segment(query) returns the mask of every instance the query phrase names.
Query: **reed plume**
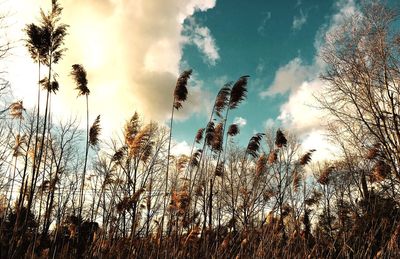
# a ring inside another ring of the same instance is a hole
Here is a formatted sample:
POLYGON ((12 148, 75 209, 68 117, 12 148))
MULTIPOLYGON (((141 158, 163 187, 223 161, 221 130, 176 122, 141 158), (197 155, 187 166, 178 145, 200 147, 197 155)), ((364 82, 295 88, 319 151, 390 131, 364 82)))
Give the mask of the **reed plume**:
POLYGON ((36 24, 30 23, 32 24, 28 24, 25 28, 25 32, 27 36, 27 38, 25 41, 25 46, 30 54, 30 55, 34 62, 40 63, 42 58, 48 53, 49 48, 49 44, 46 44, 45 40, 44 29, 41 27, 36 25, 36 24))
POLYGON ((129 147, 129 154, 133 156, 141 156, 145 155, 147 149, 147 152, 151 151, 152 147, 152 143, 151 139, 156 130, 156 126, 153 122, 149 122, 151 123, 146 124, 135 136, 129 147))
POLYGON ((126 196, 116 205, 116 209, 118 213, 123 213, 124 211, 128 211, 134 207, 134 204, 138 202, 140 198, 140 196, 146 191, 144 190, 146 189, 142 188, 137 191, 131 196, 126 196))
POLYGON ((251 138, 249 142, 246 150, 246 154, 250 155, 254 158, 258 157, 258 152, 260 148, 261 143, 261 140, 265 134, 263 133, 257 133, 251 138))
POLYGON ((323 185, 327 185, 329 182, 330 181, 330 177, 329 177, 335 168, 336 167, 331 166, 329 166, 325 168, 319 176, 319 179, 318 177, 317 182, 323 185))
POLYGON ((203 133, 204 135, 205 128, 200 128, 197 132, 195 138, 195 142, 199 144, 203 138, 203 133))
POLYGON ((277 160, 278 156, 277 154, 277 150, 271 150, 268 156, 268 162, 270 165, 274 164, 277 160))
POLYGON ((138 113, 136 111, 129 121, 125 124, 124 131, 124 135, 125 143, 129 146, 131 146, 132 145, 136 135, 140 131, 141 125, 141 124, 138 113))
POLYGON ((380 143, 378 143, 374 144, 371 148, 369 148, 365 157, 370 160, 374 159, 380 155, 380 150, 381 146, 380 143))
POLYGON ((178 158, 177 163, 177 171, 180 173, 184 170, 190 159, 188 156, 184 155, 180 155, 178 158))
POLYGON ((174 92, 174 108, 178 110, 179 109, 182 107, 182 103, 185 101, 186 101, 188 93, 187 87, 187 83, 192 73, 192 71, 191 69, 183 72, 179 77, 177 81, 176 86, 174 92))
POLYGON ((18 101, 11 104, 8 109, 9 109, 10 114, 12 118, 17 119, 23 119, 22 113, 26 110, 23 106, 23 101, 18 101))
POLYGON ((372 183, 375 182, 380 182, 384 180, 389 175, 391 171, 391 167, 386 163, 382 160, 378 160, 375 164, 373 168, 372 172, 370 175, 370 180, 372 183))
POLYGON ((64 24, 58 24, 60 20, 60 16, 62 12, 63 8, 59 4, 57 0, 52 0, 52 8, 49 14, 45 14, 41 9, 42 27, 42 32, 41 34, 43 43, 48 50, 44 58, 44 62, 47 66, 51 63, 57 64, 60 60, 67 48, 61 48, 64 44, 64 39, 67 34, 68 25, 64 24))
POLYGON ((55 94, 59 89, 59 84, 55 77, 53 77, 53 81, 51 81, 47 78, 49 77, 45 77, 45 78, 39 81, 43 89, 51 93, 51 92, 55 94))
POLYGON ((190 160, 190 165, 193 166, 194 166, 198 167, 199 165, 200 159, 201 153, 202 155, 202 151, 201 149, 197 149, 192 155, 191 159, 190 160))
POLYGON ((114 154, 111 159, 112 162, 115 162, 120 163, 122 160, 127 154, 128 147, 126 146, 122 146, 124 147, 119 148, 114 154))
POLYGON ((23 155, 22 145, 27 144, 26 135, 21 136, 20 134, 17 134, 15 138, 15 143, 13 149, 13 156, 16 157, 23 155))
POLYGON ((236 124, 231 124, 228 128, 227 134, 232 137, 235 136, 240 133, 240 130, 238 125, 236 124))
POLYGON ((224 161, 222 161, 218 163, 215 169, 215 175, 221 177, 222 177, 224 173, 225 165, 224 161))
POLYGON ((224 124, 221 122, 215 126, 213 135, 212 144, 211 142, 212 150, 215 152, 220 152, 222 151, 223 143, 223 136, 224 124))
POLYGON ((215 112, 217 116, 222 118, 222 111, 228 106, 231 90, 230 85, 231 87, 231 83, 229 83, 220 89, 217 95, 214 106, 215 112))
POLYGON ((285 148, 287 144, 287 140, 285 136, 281 130, 279 128, 276 133, 275 144, 278 148, 280 148, 284 146, 285 148))
POLYGON ((99 141, 99 137, 101 129, 100 124, 100 116, 99 114, 90 128, 89 135, 89 144, 92 146, 97 146, 99 141))
POLYGON ((267 168, 268 157, 267 156, 265 153, 262 153, 261 157, 260 155, 256 163, 256 176, 258 176, 262 175, 266 172, 267 168))
POLYGON ((214 140, 215 134, 215 125, 213 121, 210 121, 207 125, 205 133, 205 138, 206 144, 211 147, 214 140))
POLYGON ((71 75, 73 78, 77 87, 76 88, 78 91, 78 96, 83 95, 89 95, 90 93, 90 91, 88 87, 87 86, 88 82, 87 77, 87 73, 85 69, 82 65, 78 64, 73 64, 72 67, 71 75))
POLYGON ((246 98, 247 94, 247 81, 249 77, 248 75, 244 76, 243 76, 238 79, 233 86, 231 91, 229 103, 229 107, 230 109, 234 109, 246 98))
POLYGON ((316 151, 315 149, 312 149, 310 150, 303 155, 300 159, 299 164, 303 166, 308 164, 311 160, 311 157, 312 153, 316 151))

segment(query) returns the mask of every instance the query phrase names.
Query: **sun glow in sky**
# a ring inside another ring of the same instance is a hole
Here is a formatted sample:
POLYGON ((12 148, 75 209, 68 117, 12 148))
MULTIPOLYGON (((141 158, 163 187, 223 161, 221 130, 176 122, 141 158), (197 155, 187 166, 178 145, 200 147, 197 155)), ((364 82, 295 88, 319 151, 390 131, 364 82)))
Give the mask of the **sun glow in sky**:
MULTIPOLYGON (((91 94, 89 98, 91 122, 99 113, 102 117, 103 136, 110 136, 114 133, 119 133, 125 121, 137 110, 145 119, 166 123, 169 117, 176 78, 183 69, 192 68, 194 73, 189 83, 189 97, 182 110, 178 112, 174 138, 179 144, 176 149, 187 150, 197 129, 205 126, 216 93, 225 83, 236 80, 243 75, 250 75, 248 99, 230 115, 230 121, 236 121, 240 123, 242 133, 238 141, 245 144, 254 132, 264 132, 266 127, 278 126, 296 133, 300 136, 308 149, 323 142, 320 113, 311 107, 316 104, 313 96, 324 84, 318 77, 325 67, 317 55, 326 33, 342 22, 344 16, 357 12, 357 2, 352 0, 308 0, 275 1, 209 0, 62 0, 63 9, 62 22, 69 25, 65 46, 68 50, 63 60, 54 68, 59 76, 60 90, 52 100, 52 112, 59 119, 76 117, 84 122, 85 99, 78 97, 70 74, 71 64, 80 63, 87 69, 91 94)), ((8 15, 7 37, 13 42, 15 47, 7 61, 9 79, 16 99, 22 99, 28 108, 33 108, 36 100, 37 67, 31 60, 22 41, 25 37, 23 30, 26 24, 38 21, 40 8, 48 9, 51 1, 23 0, 8 0, 1 4, 8 15)))

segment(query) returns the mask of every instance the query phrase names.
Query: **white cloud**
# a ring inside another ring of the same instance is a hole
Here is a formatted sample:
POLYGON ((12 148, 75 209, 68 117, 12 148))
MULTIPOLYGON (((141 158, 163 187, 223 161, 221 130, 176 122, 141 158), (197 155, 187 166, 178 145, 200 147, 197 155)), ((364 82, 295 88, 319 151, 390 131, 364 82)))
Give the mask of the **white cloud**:
POLYGON ((241 127, 245 126, 247 124, 247 120, 245 118, 239 117, 235 117, 233 123, 236 124, 241 127))
MULTIPOLYGON (((61 63, 55 66, 55 71, 59 74, 60 90, 52 99, 52 113, 62 119, 75 114, 83 116, 85 108, 84 98, 76 98, 77 94, 69 74, 72 64, 81 63, 87 68, 90 92, 89 98, 92 121, 98 113, 102 115, 102 126, 104 134, 120 129, 124 123, 136 110, 146 118, 161 122, 168 118, 171 108, 173 90, 179 73, 183 47, 187 40, 182 34, 184 20, 192 16, 194 12, 206 10, 215 7, 215 0, 192 0, 188 1, 174 0, 168 1, 148 0, 144 1, 99 0, 65 0, 60 2, 64 8, 61 22, 70 25, 66 39, 67 52, 61 63)), ((35 104, 37 73, 37 66, 31 62, 21 40, 13 51, 13 58, 8 67, 9 77, 17 98, 23 99, 26 106, 32 108, 35 104)), ((23 28, 28 23, 37 22, 40 6, 47 10, 51 1, 21 0, 6 1, 12 19, 9 36, 15 41, 24 38, 23 28)), ((206 93, 202 90, 200 81, 195 79, 189 82, 191 94, 183 109, 177 113, 177 118, 184 118, 196 112, 202 112, 206 93)), ((201 44, 206 54, 216 59, 209 38, 210 33, 207 27, 198 27, 197 33, 204 36, 201 44)))
POLYGON ((217 61, 218 61, 220 57, 218 51, 218 47, 216 44, 215 40, 212 36, 210 30, 206 27, 202 27, 196 22, 194 18, 188 19, 188 24, 185 28, 185 33, 187 36, 187 44, 194 44, 205 56, 205 61, 211 65, 215 65, 217 61))
POLYGON ((305 150, 309 150, 314 149, 317 151, 313 153, 312 158, 313 161, 323 161, 327 159, 335 159, 336 155, 340 153, 340 148, 330 143, 326 134, 325 130, 313 130, 304 135, 303 134, 302 149, 305 150))
POLYGON ((189 156, 191 151, 191 146, 185 141, 179 142, 175 142, 175 140, 173 144, 172 142, 171 154, 175 156, 184 155, 185 155, 189 156))
POLYGON ((303 65, 301 58, 296 57, 287 64, 279 68, 276 73, 272 85, 266 90, 260 93, 261 97, 272 96, 278 94, 283 94, 289 91, 292 91, 299 87, 303 82, 315 75, 315 68, 311 66, 303 65))
POLYGON ((324 114, 318 109, 316 109, 317 103, 313 95, 320 91, 324 83, 318 79, 313 80, 308 82, 304 81, 299 88, 291 93, 287 102, 282 105, 280 109, 280 114, 277 119, 282 122, 282 124, 285 128, 292 129, 298 134, 301 135, 316 129, 320 129, 323 125, 319 122, 323 121, 324 114))
POLYGON ((306 22, 307 22, 308 16, 306 13, 305 15, 301 9, 300 10, 300 15, 298 16, 294 16, 293 18, 292 29, 295 31, 301 30, 301 29, 306 22))

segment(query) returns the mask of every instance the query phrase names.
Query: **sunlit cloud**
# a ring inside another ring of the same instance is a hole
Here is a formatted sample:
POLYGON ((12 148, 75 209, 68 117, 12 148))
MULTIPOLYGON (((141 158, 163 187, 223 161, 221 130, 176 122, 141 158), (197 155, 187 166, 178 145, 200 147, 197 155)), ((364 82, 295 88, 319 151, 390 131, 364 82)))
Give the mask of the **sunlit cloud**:
POLYGON ((190 155, 191 147, 186 141, 182 141, 182 142, 173 143, 172 146, 171 150, 171 154, 175 156, 186 155, 190 155))
MULTIPOLYGON (((52 100, 52 111, 59 119, 77 115, 81 117, 85 107, 84 98, 78 98, 69 74, 72 64, 80 63, 87 69, 90 91, 89 103, 92 120, 100 113, 105 134, 110 134, 112 130, 120 127, 136 110, 145 118, 162 122, 169 117, 172 100, 172 93, 181 68, 182 50, 183 46, 188 43, 186 37, 182 35, 184 21, 198 11, 205 11, 215 6, 215 0, 198 0, 184 1, 180 0, 164 1, 151 0, 137 1, 107 0, 103 1, 93 0, 84 1, 66 0, 61 3, 64 8, 62 22, 69 25, 65 46, 68 50, 62 62, 55 67, 60 83, 60 90, 52 100)), ((9 67, 9 77, 16 97, 22 99, 28 108, 34 107, 37 88, 37 68, 30 59, 23 45, 23 41, 19 41, 13 51, 14 55, 9 67)), ((26 24, 38 21, 40 8, 48 9, 51 1, 14 0, 6 3, 6 7, 10 10, 12 22, 9 37, 20 40, 25 37, 23 30, 26 24)), ((177 114, 177 118, 184 118, 203 111, 204 95, 200 80, 190 80, 189 89, 193 91, 183 109, 177 114)), ((197 41, 203 54, 215 61, 219 56, 208 27, 197 27, 197 34, 205 36, 197 41)))

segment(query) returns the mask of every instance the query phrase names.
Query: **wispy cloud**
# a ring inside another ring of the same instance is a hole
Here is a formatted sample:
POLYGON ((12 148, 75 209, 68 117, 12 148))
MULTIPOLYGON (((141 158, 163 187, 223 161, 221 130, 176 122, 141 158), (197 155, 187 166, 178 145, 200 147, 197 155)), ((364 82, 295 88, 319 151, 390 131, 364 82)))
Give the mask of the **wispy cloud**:
POLYGON ((268 118, 264 123, 264 128, 269 129, 269 128, 273 128, 276 124, 275 120, 271 118, 268 118))
POLYGON ((300 10, 300 14, 298 16, 294 16, 293 19, 292 26, 292 30, 297 31, 301 30, 301 29, 305 23, 306 24, 308 17, 308 15, 303 12, 301 8, 300 10))
POLYGON ((266 12, 264 17, 260 25, 258 26, 257 31, 260 35, 265 36, 265 31, 267 24, 267 22, 271 19, 272 15, 272 13, 270 12, 266 12))
POLYGON ((210 31, 208 27, 201 26, 196 22, 194 18, 190 18, 188 21, 188 25, 185 26, 185 35, 187 35, 187 44, 194 44, 204 55, 205 61, 211 65, 215 65, 220 58, 218 51, 219 49, 216 43, 214 38, 212 36, 210 31))

